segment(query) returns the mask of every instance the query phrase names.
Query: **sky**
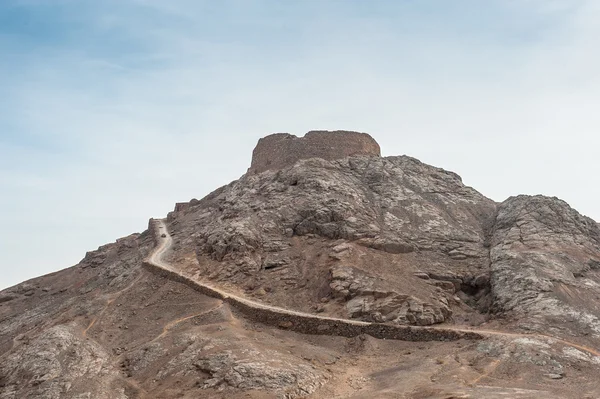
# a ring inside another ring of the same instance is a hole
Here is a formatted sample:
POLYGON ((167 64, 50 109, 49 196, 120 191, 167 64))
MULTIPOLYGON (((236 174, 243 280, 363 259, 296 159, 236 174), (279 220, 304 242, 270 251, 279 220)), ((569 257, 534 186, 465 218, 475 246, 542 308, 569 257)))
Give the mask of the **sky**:
POLYGON ((582 213, 600 221, 600 159, 600 51, 600 3, 596 0, 289 0, 1 0, 0 5, 0 216, 0 289, 78 263, 86 252, 120 237, 145 230, 149 217, 164 217, 178 202, 199 198, 244 174, 250 163, 252 149, 260 137, 280 131, 301 135, 310 130, 341 129, 368 132, 380 143, 383 155, 407 155, 460 174, 464 182, 497 202, 518 194, 540 194, 561 197, 582 213))

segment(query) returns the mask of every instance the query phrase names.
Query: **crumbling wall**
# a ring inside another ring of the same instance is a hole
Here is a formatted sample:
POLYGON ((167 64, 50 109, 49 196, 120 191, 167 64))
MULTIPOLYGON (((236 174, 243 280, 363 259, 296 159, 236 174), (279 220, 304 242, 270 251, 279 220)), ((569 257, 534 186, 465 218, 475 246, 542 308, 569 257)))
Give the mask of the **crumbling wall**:
POLYGON ((277 170, 294 164, 301 159, 320 158, 327 160, 333 160, 355 155, 380 156, 380 148, 377 142, 368 134, 348 131, 310 131, 303 137, 299 137, 286 133, 278 133, 261 138, 253 151, 252 162, 248 172, 253 174, 263 172, 267 170, 277 170))

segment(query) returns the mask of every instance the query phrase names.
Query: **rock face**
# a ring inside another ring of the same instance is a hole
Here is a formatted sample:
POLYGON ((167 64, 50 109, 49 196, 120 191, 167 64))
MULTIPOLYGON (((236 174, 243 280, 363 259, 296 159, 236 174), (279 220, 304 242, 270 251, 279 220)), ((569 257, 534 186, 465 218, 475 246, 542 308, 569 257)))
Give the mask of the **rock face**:
POLYGON ((58 398, 63 397, 68 392, 90 392, 90 397, 127 398, 124 387, 112 383, 118 379, 118 370, 114 369, 110 363, 110 355, 98 344, 83 339, 70 328, 63 326, 56 326, 47 330, 25 345, 20 346, 5 357, 0 365, 0 375, 3 381, 3 389, 0 397, 5 398, 15 397, 58 398), (30 378, 23 379, 24 374, 30 378))
POLYGON ((312 393, 318 389, 324 382, 323 375, 307 364, 298 363, 296 358, 290 357, 286 358, 273 351, 261 351, 245 348, 243 358, 235 355, 231 349, 211 353, 200 357, 194 364, 195 368, 209 374, 211 378, 204 383, 204 388, 219 387, 223 389, 232 388, 240 390, 259 389, 266 389, 273 391, 281 397, 292 398, 312 393))
POLYGON ((171 229, 181 240, 176 249, 180 257, 194 256, 198 273, 211 279, 237 285, 252 294, 263 295, 264 299, 296 309, 315 308, 325 301, 324 314, 420 325, 439 323, 448 320, 454 311, 462 314, 465 309, 456 302, 455 295, 479 276, 489 274, 489 250, 486 246, 486 235, 493 222, 496 204, 471 188, 464 186, 457 174, 423 164, 411 157, 359 156, 330 161, 316 158, 299 161, 288 168, 247 175, 182 211, 170 213, 171 229), (375 301, 369 290, 360 290, 353 296, 333 295, 331 270, 339 265, 347 266, 371 281, 387 281, 387 299, 379 298, 375 301), (359 311, 348 311, 347 300, 366 305, 359 311), (414 276, 418 272, 427 273, 427 280, 414 276))
POLYGON ((252 161, 249 173, 260 173, 267 170, 277 170, 294 164, 301 159, 318 158, 329 160, 339 159, 351 156, 361 155, 380 156, 380 150, 379 145, 369 134, 345 131, 310 131, 303 137, 298 137, 285 133, 273 134, 260 139, 253 152, 252 161))
POLYGON ((600 336, 600 315, 597 307, 600 290, 600 229, 595 221, 583 216, 559 199, 541 196, 520 196, 510 198, 500 205, 492 237, 491 262, 492 287, 494 295, 494 307, 497 312, 512 311, 519 315, 525 316, 522 325, 527 328, 542 331, 557 325, 576 334, 582 333, 600 336))
POLYGON ((333 296, 338 296, 347 301, 346 306, 348 317, 365 319, 376 322, 394 322, 400 324, 430 325, 443 322, 450 316, 451 312, 447 305, 447 299, 441 295, 440 301, 433 305, 425 303, 413 296, 399 293, 394 291, 393 287, 385 288, 390 285, 380 278, 374 278, 350 267, 338 266, 331 269, 332 279, 330 286, 333 291, 333 296))

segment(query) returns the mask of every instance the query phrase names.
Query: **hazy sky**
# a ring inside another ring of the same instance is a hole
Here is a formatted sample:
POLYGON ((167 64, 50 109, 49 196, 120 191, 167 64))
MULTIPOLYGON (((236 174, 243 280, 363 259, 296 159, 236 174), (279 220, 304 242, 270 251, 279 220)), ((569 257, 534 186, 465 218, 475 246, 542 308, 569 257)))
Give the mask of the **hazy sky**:
POLYGON ((1 0, 0 5, 0 207, 3 227, 0 231, 0 288, 78 263, 88 250, 147 227, 148 218, 165 216, 175 202, 198 198, 242 175, 249 166, 252 148, 260 137, 277 131, 301 135, 313 129, 344 129, 368 132, 379 141, 384 155, 406 154, 460 174, 465 182, 498 202, 518 193, 556 195, 583 213, 600 220, 599 152, 600 140, 600 0, 355 0, 241 0, 235 1, 157 0, 1 0))

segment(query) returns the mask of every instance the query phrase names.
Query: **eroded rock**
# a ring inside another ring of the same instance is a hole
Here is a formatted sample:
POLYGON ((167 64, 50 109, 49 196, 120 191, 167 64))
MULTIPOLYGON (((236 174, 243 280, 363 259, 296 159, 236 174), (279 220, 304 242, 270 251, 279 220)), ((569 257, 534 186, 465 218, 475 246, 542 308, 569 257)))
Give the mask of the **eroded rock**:
POLYGON ((593 311, 594 307, 580 306, 588 300, 588 304, 594 303, 600 286, 600 276, 589 272, 592 265, 600 260, 600 230, 595 222, 583 216, 559 199, 541 196, 517 196, 509 199, 500 205, 492 238, 491 259, 491 281, 496 312, 511 311, 527 316, 526 327, 543 330, 550 320, 563 320, 564 326, 578 333, 588 331, 600 337, 600 315, 593 311))
POLYGON ((415 297, 393 291, 386 282, 349 267, 338 266, 331 269, 331 281, 330 286, 335 295, 347 299, 346 308, 349 317, 378 322, 392 322, 400 324, 423 325, 430 325, 446 321, 452 313, 444 296, 440 296, 441 301, 435 300, 433 304, 424 302, 415 297))

